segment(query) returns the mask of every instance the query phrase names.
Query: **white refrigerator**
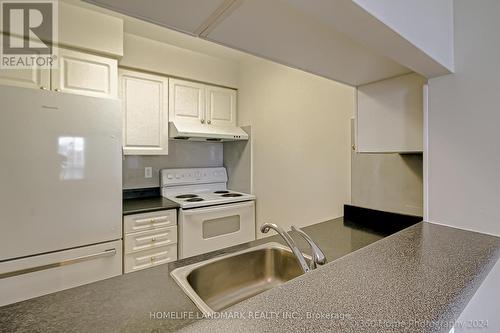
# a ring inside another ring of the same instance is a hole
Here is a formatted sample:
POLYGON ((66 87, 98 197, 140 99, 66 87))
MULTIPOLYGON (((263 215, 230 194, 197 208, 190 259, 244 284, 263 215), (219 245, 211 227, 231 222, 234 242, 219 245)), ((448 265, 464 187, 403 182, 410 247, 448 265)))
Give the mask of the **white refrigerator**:
POLYGON ((13 87, 0 86, 0 296, 0 305, 7 304, 121 274, 122 202, 122 161, 121 146, 122 126, 120 101, 111 99, 95 98, 55 92, 13 87))

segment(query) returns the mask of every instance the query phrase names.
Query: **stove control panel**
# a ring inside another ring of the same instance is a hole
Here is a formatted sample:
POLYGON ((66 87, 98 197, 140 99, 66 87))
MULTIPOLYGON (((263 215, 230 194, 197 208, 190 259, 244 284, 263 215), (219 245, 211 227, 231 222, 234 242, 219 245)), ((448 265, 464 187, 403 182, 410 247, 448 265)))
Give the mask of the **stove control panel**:
POLYGON ((183 185, 189 185, 213 183, 223 183, 228 181, 227 174, 225 167, 218 167, 214 168, 197 168, 175 169, 162 169, 160 172, 161 186, 164 187, 183 185))

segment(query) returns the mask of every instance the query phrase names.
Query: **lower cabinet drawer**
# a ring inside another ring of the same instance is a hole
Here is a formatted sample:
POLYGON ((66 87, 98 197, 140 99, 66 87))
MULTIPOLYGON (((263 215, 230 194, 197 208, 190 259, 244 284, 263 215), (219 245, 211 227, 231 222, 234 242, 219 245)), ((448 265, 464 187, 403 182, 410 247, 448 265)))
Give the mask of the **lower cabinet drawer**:
POLYGON ((120 275, 122 274, 122 240, 105 243, 45 254, 0 263, 0 306, 67 289, 120 275))
POLYGON ((149 231, 139 232, 131 234, 126 234, 124 241, 124 251, 126 254, 141 251, 148 250, 165 246, 170 244, 177 243, 177 229, 176 225, 171 227, 163 228, 149 231))
POLYGON ((168 210, 148 213, 136 214, 124 216, 124 233, 126 234, 143 231, 156 229, 173 226, 177 225, 177 213, 175 209, 171 210, 168 210))
POLYGON ((138 252, 136 253, 126 254, 124 258, 124 272, 127 273, 139 270, 174 261, 177 259, 177 244, 172 244, 167 246, 162 247, 151 250, 138 252))

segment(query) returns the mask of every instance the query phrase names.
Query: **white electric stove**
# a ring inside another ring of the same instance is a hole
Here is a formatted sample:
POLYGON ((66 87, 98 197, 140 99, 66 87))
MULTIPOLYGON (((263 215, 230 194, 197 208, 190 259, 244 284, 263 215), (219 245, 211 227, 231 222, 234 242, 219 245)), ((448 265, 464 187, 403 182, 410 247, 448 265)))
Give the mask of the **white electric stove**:
POLYGON ((227 183, 228 179, 226 169, 222 167, 216 168, 163 169, 161 175, 162 196, 178 203, 181 207, 178 214, 179 246, 178 253, 180 258, 184 258, 251 241, 255 239, 255 196, 250 194, 238 192, 227 189, 227 183))

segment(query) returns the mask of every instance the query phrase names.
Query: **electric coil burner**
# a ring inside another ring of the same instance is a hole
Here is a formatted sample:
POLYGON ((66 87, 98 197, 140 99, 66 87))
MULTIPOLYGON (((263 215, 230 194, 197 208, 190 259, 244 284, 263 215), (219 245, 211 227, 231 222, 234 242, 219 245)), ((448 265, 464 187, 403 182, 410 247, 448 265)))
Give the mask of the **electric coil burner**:
POLYGON ((198 196, 194 194, 182 194, 184 195, 180 195, 176 196, 176 198, 181 199, 186 199, 195 198, 198 196))
POLYGON ((229 193, 227 194, 223 194, 222 197, 239 197, 243 195, 239 193, 229 193))
POLYGON ((190 198, 185 201, 189 202, 197 202, 204 201, 204 199, 203 198, 193 197, 195 198, 190 198))

